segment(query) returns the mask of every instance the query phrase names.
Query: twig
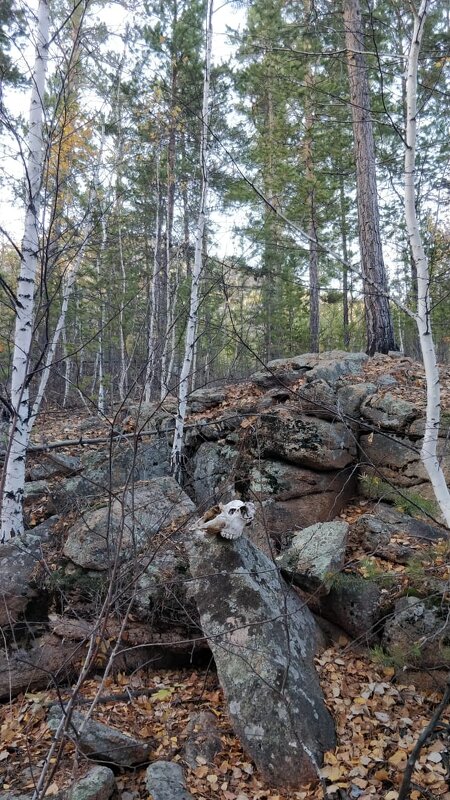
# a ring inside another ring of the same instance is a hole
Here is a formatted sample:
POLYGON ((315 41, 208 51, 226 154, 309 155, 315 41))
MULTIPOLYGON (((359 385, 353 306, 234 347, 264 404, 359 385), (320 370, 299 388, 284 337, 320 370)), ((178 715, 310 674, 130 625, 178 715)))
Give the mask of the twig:
POLYGON ((439 720, 450 700, 450 674, 447 679, 446 689, 442 699, 430 721, 420 734, 414 747, 408 758, 398 796, 398 800, 407 800, 410 789, 411 781, 412 776, 417 759, 424 744, 435 729, 439 720))

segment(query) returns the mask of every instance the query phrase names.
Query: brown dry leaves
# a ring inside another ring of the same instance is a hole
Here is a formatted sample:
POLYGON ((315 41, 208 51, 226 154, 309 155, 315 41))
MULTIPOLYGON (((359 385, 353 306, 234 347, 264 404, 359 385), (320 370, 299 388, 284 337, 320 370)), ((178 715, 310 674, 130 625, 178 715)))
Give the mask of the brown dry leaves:
MULTIPOLYGON (((182 761, 184 730, 191 714, 201 709, 210 710, 215 715, 224 748, 212 765, 199 758, 197 769, 187 771, 188 789, 195 798, 210 800, 320 800, 325 797, 346 797, 362 800, 382 797, 386 800, 395 800, 406 760, 421 730, 427 723, 440 696, 417 691, 414 686, 393 685, 392 670, 375 668, 368 658, 332 647, 321 655, 317 662, 327 703, 336 722, 338 741, 337 750, 325 754, 321 785, 300 787, 297 792, 283 793, 265 785, 233 734, 215 674, 196 672, 165 672, 149 675, 142 671, 131 678, 124 675, 106 681, 104 693, 108 695, 122 694, 127 688, 142 694, 127 701, 111 699, 97 706, 95 718, 127 733, 152 741, 153 747, 152 758, 182 761)), ((36 775, 45 757, 51 738, 46 722, 47 707, 57 700, 56 692, 50 691, 28 694, 0 708, 0 788, 27 791, 32 788, 31 765, 36 775)), ((434 738, 428 742, 421 753, 413 779, 431 797, 450 800, 447 783, 449 753, 444 728, 450 721, 447 715, 434 738)), ((118 777, 120 791, 133 792, 135 797, 147 797, 144 781, 145 768, 133 772, 124 772, 118 777)), ((75 754, 71 744, 67 746, 51 791, 56 792, 71 781, 75 754)), ((93 697, 98 684, 92 679, 83 687, 84 698, 93 697)), ((80 758, 79 769, 85 772, 89 765, 80 758)))

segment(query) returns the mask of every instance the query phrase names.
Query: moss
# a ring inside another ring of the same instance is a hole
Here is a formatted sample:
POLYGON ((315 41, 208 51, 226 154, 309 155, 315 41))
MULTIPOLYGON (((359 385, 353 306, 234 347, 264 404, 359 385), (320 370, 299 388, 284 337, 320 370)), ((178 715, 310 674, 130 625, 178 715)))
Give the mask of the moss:
POLYGON ((418 493, 406 488, 398 488, 389 484, 377 476, 364 474, 360 476, 360 483, 363 494, 371 499, 383 500, 392 503, 397 510, 414 517, 424 513, 433 517, 435 517, 440 513, 436 502, 425 498, 418 493))

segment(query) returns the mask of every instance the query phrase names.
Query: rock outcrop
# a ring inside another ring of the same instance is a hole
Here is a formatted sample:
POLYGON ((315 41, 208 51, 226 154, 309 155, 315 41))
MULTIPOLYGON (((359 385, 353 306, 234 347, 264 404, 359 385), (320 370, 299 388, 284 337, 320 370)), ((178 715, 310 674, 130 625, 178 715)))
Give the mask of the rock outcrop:
POLYGON ((284 582, 274 564, 245 537, 230 542, 199 532, 193 535, 188 545, 191 572, 195 580, 193 591, 200 615, 202 628, 214 655, 220 681, 226 695, 233 726, 245 749, 254 760, 262 775, 272 784, 287 787, 298 787, 301 783, 318 780, 318 773, 324 752, 334 746, 334 726, 324 703, 313 662, 320 635, 311 613, 295 593, 284 582))

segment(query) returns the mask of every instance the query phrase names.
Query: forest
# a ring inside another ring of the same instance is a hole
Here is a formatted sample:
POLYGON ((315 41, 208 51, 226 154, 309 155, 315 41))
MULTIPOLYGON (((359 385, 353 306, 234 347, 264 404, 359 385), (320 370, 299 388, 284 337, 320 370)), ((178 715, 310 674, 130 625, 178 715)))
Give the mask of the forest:
POLYGON ((450 459, 447 444, 450 415, 450 173, 450 0, 251 0, 31 0, 3 0, 0 4, 0 302, 0 512, 0 796, 75 800, 222 798, 226 800, 449 799, 448 719, 450 647, 449 598, 450 459), (28 766, 21 778, 16 771, 26 751, 28 766))

